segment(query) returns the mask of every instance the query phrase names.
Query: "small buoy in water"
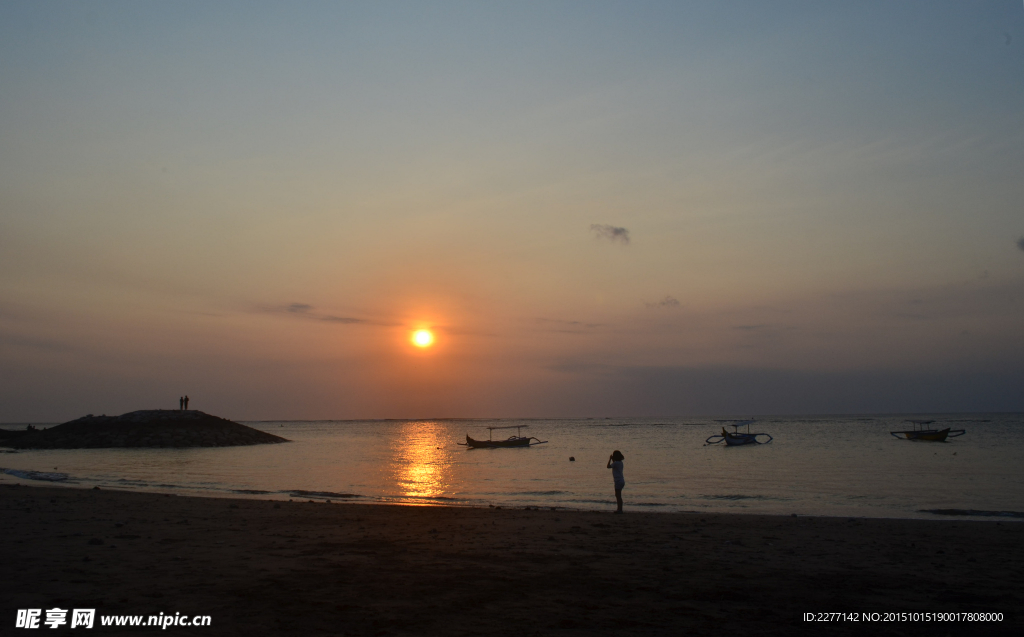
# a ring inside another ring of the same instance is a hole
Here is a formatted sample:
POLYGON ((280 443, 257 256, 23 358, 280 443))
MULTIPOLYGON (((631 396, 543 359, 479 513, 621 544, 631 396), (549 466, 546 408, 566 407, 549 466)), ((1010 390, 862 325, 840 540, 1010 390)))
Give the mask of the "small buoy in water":
POLYGON ((573 462, 575 461, 575 457, 571 456, 569 459, 569 461, 573 462))

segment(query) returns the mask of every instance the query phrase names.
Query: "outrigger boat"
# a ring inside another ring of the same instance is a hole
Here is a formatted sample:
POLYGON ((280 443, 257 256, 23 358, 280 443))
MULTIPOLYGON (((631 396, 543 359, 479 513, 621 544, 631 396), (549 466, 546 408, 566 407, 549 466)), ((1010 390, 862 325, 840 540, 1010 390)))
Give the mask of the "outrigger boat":
POLYGON ((749 430, 751 423, 756 421, 753 419, 740 421, 718 420, 716 422, 726 423, 722 428, 722 433, 713 435, 706 439, 706 444, 717 444, 725 442, 727 446, 737 446, 749 444, 766 444, 771 442, 773 438, 770 434, 764 433, 751 433, 749 430), (734 432, 729 432, 724 428, 731 425, 734 429, 734 432), (746 432, 739 432, 739 426, 746 426, 746 432), (767 440, 761 441, 757 437, 767 437, 767 440))
POLYGON ((899 439, 927 441, 944 441, 949 437, 955 437, 963 435, 966 431, 963 429, 953 429, 947 428, 940 430, 926 426, 933 424, 935 420, 916 420, 908 419, 903 422, 913 423, 914 429, 907 431, 893 431, 889 434, 899 439))
POLYGON ((466 439, 466 443, 456 443, 462 446, 466 446, 469 448, 492 448, 515 447, 527 447, 545 443, 548 441, 542 441, 535 437, 525 437, 521 436, 521 429, 527 427, 526 425, 515 426, 487 427, 489 434, 489 440, 477 440, 472 438, 467 434, 466 439), (493 440, 493 431, 502 429, 516 429, 518 433, 504 440, 493 440))

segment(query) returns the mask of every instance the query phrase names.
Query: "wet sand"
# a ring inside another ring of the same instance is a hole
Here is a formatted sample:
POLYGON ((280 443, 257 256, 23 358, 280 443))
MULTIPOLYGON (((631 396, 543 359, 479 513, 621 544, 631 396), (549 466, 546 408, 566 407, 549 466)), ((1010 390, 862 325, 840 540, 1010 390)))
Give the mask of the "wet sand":
POLYGON ((629 512, 622 516, 601 512, 424 507, 196 498, 143 493, 0 485, 0 517, 3 521, 2 633, 35 634, 13 629, 17 608, 97 608, 97 614, 168 614, 211 615, 211 628, 96 628, 84 634, 267 635, 780 635, 807 634, 954 635, 1021 634, 1024 603, 1024 524, 1018 522, 823 518, 722 514, 629 512), (809 623, 803 613, 996 612, 1004 614, 1002 623, 855 622, 809 623))

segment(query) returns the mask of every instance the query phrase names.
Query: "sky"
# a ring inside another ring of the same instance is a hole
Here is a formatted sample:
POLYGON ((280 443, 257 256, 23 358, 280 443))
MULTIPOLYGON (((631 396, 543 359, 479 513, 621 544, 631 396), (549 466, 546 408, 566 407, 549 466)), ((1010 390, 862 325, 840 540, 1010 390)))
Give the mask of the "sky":
POLYGON ((1024 3, 1014 2, 780 2, 0 2, 0 422, 61 421, 85 415, 171 407, 186 393, 193 408, 235 419, 498 417, 677 417, 711 415, 1024 411, 1024 3), (415 329, 431 329, 435 344, 418 349, 409 340, 415 329))

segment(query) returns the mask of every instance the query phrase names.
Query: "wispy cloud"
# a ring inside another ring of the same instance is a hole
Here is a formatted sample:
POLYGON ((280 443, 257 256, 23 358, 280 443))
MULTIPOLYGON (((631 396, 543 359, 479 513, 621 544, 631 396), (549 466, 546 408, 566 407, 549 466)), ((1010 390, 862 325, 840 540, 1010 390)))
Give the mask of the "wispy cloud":
POLYGON ((591 224, 590 229, 597 238, 607 239, 612 242, 619 242, 625 245, 630 244, 630 237, 629 230, 623 227, 619 227, 603 224, 591 224))
POLYGON ((580 321, 553 319, 539 317, 534 319, 536 323, 544 327, 548 331, 567 333, 581 333, 585 329, 592 329, 601 327, 605 324, 597 323, 588 323, 580 321))
POLYGON ((73 351, 75 348, 71 345, 64 342, 44 339, 39 339, 11 334, 0 333, 0 346, 11 346, 35 349, 50 352, 66 352, 73 351))
POLYGON ((662 300, 654 302, 645 302, 645 306, 649 308, 671 308, 680 306, 680 302, 670 295, 666 295, 662 300))
POLYGON ((1018 238, 1017 244, 1018 248, 1024 251, 1024 236, 1022 236, 1019 240, 1018 238))
POLYGON ((342 317, 330 315, 319 317, 319 319, 325 321, 346 324, 359 324, 372 323, 368 320, 350 317, 342 317))
POLYGON ((346 316, 341 316, 323 313, 310 304, 294 302, 286 305, 266 306, 259 308, 263 312, 292 314, 305 319, 341 324, 363 324, 368 325, 391 326, 397 325, 397 323, 378 320, 346 316))

